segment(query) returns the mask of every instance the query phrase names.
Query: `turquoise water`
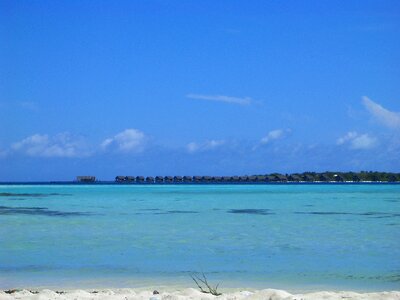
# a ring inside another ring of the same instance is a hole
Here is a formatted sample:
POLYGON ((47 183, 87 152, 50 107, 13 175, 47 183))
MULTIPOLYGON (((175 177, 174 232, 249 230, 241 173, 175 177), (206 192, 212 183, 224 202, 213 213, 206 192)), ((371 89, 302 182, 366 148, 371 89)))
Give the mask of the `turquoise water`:
POLYGON ((383 184, 359 185, 297 185, 4 185, 0 186, 0 288, 31 287, 89 287, 93 286, 124 287, 160 284, 174 284, 194 287, 189 276, 192 272, 204 272, 212 282, 220 282, 222 287, 283 288, 288 290, 345 289, 378 291, 400 289, 400 185, 383 184))

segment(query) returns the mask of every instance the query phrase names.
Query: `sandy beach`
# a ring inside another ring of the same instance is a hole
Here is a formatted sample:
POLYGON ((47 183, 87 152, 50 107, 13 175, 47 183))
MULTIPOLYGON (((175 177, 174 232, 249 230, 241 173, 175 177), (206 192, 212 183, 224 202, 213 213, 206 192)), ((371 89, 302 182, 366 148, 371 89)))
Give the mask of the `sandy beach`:
POLYGON ((348 291, 334 292, 324 291, 301 294, 292 294, 282 290, 268 289, 253 291, 240 291, 223 293, 219 297, 204 293, 192 288, 173 291, 161 291, 158 293, 151 290, 129 289, 115 289, 93 290, 81 290, 55 291, 46 289, 40 290, 22 290, 14 291, 12 290, 0 292, 0 299, 22 299, 33 300, 38 299, 42 300, 47 299, 107 299, 111 300, 124 299, 132 299, 161 300, 166 299, 170 300, 187 299, 257 299, 282 300, 296 300, 339 299, 370 299, 389 300, 400 299, 400 291, 381 292, 373 293, 359 293, 348 291))

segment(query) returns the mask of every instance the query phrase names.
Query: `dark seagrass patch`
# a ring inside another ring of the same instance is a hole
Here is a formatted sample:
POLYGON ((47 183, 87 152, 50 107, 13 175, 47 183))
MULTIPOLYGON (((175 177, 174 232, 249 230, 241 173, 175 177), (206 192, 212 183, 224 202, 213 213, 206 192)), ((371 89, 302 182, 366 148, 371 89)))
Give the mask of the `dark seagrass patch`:
POLYGON ((92 215, 91 213, 83 212, 69 212, 54 210, 49 210, 48 208, 42 207, 18 207, 0 206, 0 215, 33 215, 42 216, 59 217, 82 216, 87 216, 92 215))
POLYGON ((231 209, 227 211, 228 213, 239 214, 244 214, 261 215, 272 215, 276 213, 271 212, 270 209, 231 209))

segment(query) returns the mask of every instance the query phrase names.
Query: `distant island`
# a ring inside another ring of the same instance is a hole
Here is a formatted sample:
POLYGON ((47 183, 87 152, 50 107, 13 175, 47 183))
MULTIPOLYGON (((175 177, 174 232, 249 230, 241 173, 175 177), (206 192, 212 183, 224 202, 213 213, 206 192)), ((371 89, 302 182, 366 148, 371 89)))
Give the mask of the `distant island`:
MULTIPOLYGON (((308 172, 288 174, 275 173, 260 175, 226 176, 146 176, 115 176, 115 183, 160 184, 166 184, 193 183, 198 184, 205 183, 214 184, 218 183, 229 184, 252 183, 294 183, 298 182, 311 183, 331 183, 348 182, 352 183, 365 182, 400 182, 400 173, 367 171, 355 172, 334 172, 329 171, 321 173, 313 172, 308 172)), ((97 181, 95 176, 77 176, 75 183, 94 183, 103 181, 97 181)))

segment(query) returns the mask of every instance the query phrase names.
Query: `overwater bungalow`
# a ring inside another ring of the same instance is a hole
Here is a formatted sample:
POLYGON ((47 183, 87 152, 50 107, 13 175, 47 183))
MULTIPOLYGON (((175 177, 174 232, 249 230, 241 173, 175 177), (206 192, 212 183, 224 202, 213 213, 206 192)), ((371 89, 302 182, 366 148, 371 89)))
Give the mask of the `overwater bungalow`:
POLYGON ((183 182, 188 183, 192 182, 192 176, 183 176, 183 182))
POLYGON ((115 179, 116 182, 125 182, 126 177, 124 176, 116 176, 115 179))
POLYGON ((115 179, 116 182, 121 183, 127 183, 127 182, 131 183, 135 182, 135 177, 131 176, 116 176, 115 179))
POLYGON ((193 182, 196 183, 201 183, 202 181, 202 176, 193 176, 192 179, 193 182))
POLYGON ((164 181, 164 177, 162 176, 156 176, 155 179, 155 183, 163 183, 164 181))
POLYGON ((298 182, 302 181, 301 175, 300 177, 298 174, 292 174, 288 176, 288 181, 294 182, 298 182))
POLYGON ((248 176, 239 176, 239 182, 247 182, 248 180, 248 176))
POLYGON ((150 176, 149 176, 147 178, 146 176, 145 182, 150 184, 154 183, 154 177, 150 176))
POLYGON ((326 182, 331 180, 329 176, 326 174, 319 174, 318 179, 320 181, 326 182))
POLYGON ((252 176, 248 176, 248 182, 253 183, 257 183, 258 181, 258 180, 257 176, 253 175, 252 176))
POLYGON ((174 176, 173 180, 175 183, 179 183, 183 182, 183 177, 181 176, 174 176))
POLYGON ((135 177, 133 176, 125 176, 125 181, 128 182, 132 183, 135 182, 135 177))
POLYGON ((96 181, 96 177, 94 176, 77 176, 76 179, 77 182, 88 183, 92 183, 96 181))
POLYGON ((173 183, 174 181, 174 177, 172 176, 165 176, 164 179, 164 183, 173 183))
POLYGON ((136 176, 136 183, 144 183, 145 179, 144 176, 136 176))
POLYGON ((237 176, 231 176, 230 178, 230 182, 233 182, 238 183, 239 181, 239 177, 237 176))
POLYGON ((213 178, 212 176, 212 181, 216 183, 222 183, 222 178, 224 177, 218 176, 214 176, 213 178))
POLYGON ((202 176, 201 181, 203 183, 211 183, 212 181, 212 177, 210 176, 202 176))
POLYGON ((315 181, 314 175, 313 177, 311 174, 304 174, 302 179, 304 180, 302 181, 311 182, 315 181))
POLYGON ((257 175, 259 176, 255 176, 257 177, 257 181, 260 182, 266 182, 267 178, 265 175, 257 175))
POLYGON ((225 183, 231 182, 230 181, 230 176, 222 176, 221 181, 225 183))
POLYGON ((276 181, 283 182, 287 182, 288 180, 286 176, 281 174, 275 174, 276 180, 276 181))
POLYGON ((338 174, 334 174, 333 177, 334 177, 334 181, 338 182, 342 182, 345 181, 344 177, 342 175, 338 174))

